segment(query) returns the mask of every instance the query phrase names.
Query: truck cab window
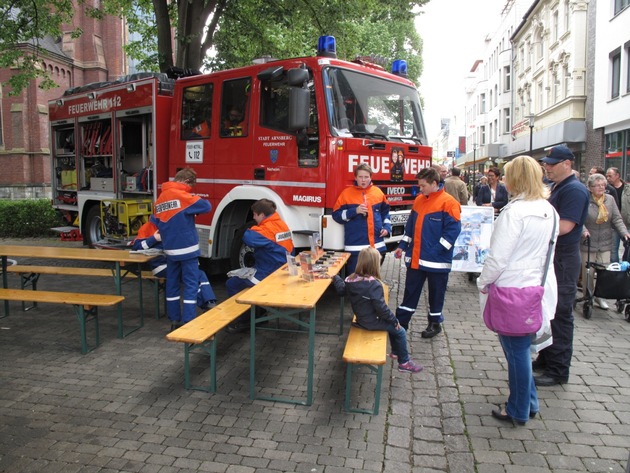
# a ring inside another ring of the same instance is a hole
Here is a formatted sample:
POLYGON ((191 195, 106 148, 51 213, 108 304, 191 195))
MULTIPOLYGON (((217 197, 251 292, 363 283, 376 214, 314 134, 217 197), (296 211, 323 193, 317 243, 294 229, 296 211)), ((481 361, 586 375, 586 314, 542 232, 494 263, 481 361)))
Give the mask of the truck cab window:
POLYGON ((242 137, 248 135, 249 97, 251 84, 251 80, 248 76, 248 78, 226 81, 223 85, 221 109, 221 126, 220 135, 223 137, 242 137))
MULTIPOLYGON (((288 134, 295 134, 288 127, 289 101, 289 87, 286 82, 286 78, 283 74, 278 80, 262 80, 261 85, 260 103, 261 117, 261 125, 288 134)), ((297 133, 298 153, 298 164, 302 167, 314 167, 318 165, 319 143, 319 125, 314 84, 311 78, 307 85, 310 94, 309 123, 308 128, 297 133)))
POLYGON ((209 83, 187 87, 183 90, 182 99, 181 132, 181 139, 188 140, 209 139, 211 132, 212 98, 213 84, 209 83))

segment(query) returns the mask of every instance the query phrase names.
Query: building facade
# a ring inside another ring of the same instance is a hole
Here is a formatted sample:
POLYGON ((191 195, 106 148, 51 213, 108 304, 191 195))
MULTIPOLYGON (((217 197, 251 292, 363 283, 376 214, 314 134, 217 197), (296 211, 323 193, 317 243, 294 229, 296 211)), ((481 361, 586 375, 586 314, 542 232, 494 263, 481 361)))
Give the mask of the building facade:
POLYGON ((527 154, 539 159, 545 155, 549 147, 562 143, 568 145, 576 156, 576 168, 586 177, 591 166, 620 167, 626 177, 630 171, 626 163, 630 137, 628 133, 630 116, 630 38, 628 0, 506 0, 501 24, 494 35, 486 40, 487 46, 484 58, 474 61, 466 92, 468 97, 465 116, 468 153, 458 161, 458 165, 470 168, 473 158, 478 171, 483 172, 490 163, 499 165, 520 154, 527 154))
POLYGON ((630 165, 628 161, 630 153, 630 0, 598 0, 595 15, 596 31, 605 31, 605 34, 598 34, 594 45, 593 92, 593 128, 601 137, 603 146, 594 153, 593 161, 604 168, 615 167, 619 169, 624 180, 630 180, 630 165))
MULTIPOLYGON (((67 32, 60 38, 44 38, 38 42, 43 51, 40 66, 47 70, 59 87, 51 90, 43 90, 38 87, 39 81, 34 80, 20 95, 10 97, 8 88, 0 87, 0 160, 2 168, 0 175, 0 198, 9 199, 50 197, 51 168, 50 163, 48 116, 48 101, 59 97, 68 88, 90 83, 112 80, 127 74, 125 54, 122 47, 125 42, 125 25, 122 19, 108 16, 101 20, 94 19, 85 14, 84 8, 77 6, 74 23, 83 29, 83 34, 77 38, 70 36, 74 26, 68 25, 67 32)), ((0 83, 6 83, 13 73, 12 69, 0 69, 0 83)), ((33 44, 23 44, 23 48, 32 50, 33 44)))

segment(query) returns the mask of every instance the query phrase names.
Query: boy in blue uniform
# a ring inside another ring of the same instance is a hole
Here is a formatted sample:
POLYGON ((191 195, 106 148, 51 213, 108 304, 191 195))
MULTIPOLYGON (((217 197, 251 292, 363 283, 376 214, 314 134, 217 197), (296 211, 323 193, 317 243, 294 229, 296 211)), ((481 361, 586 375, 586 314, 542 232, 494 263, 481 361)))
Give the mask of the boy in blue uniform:
MULTIPOLYGON (((275 203, 268 199, 260 199, 253 204, 251 208, 256 225, 246 230, 243 236, 243 243, 254 249, 255 265, 255 273, 247 278, 234 276, 226 281, 227 292, 230 297, 245 289, 253 286, 286 263, 286 253, 292 254, 294 250, 290 229, 277 213, 275 203)), ((227 332, 235 333, 249 329, 250 325, 250 313, 248 312, 227 327, 227 332)))
POLYGON ((198 236, 195 225, 195 215, 211 212, 211 203, 198 196, 192 196, 191 191, 196 183, 196 172, 190 168, 186 168, 179 171, 172 182, 167 182, 162 185, 162 192, 156 202, 151 220, 159 230, 167 262, 166 295, 168 316, 171 321, 173 329, 188 322, 196 317, 196 309, 198 285, 198 258, 200 254, 198 236), (183 285, 183 301, 181 301, 180 286, 183 285), (179 302, 183 302, 183 308, 179 302))
MULTIPOLYGON (((161 240, 161 236, 156 226, 148 220, 139 230, 136 238, 133 243, 133 250, 138 251, 147 250, 152 248, 158 250, 163 250, 163 246, 161 240)), ((216 305, 216 296, 212 288, 205 272, 199 268, 198 271, 198 281, 197 306, 205 310, 208 310, 216 305)), ((153 275, 162 278, 167 278, 167 261, 165 256, 161 254, 149 261, 153 275)))

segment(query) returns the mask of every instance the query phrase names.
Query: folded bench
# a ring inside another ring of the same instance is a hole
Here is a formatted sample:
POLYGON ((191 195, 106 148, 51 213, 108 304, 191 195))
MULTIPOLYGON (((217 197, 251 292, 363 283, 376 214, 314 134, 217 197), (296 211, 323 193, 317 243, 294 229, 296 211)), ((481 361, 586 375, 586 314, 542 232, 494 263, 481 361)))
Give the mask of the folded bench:
POLYGON ((238 304, 235 300, 249 289, 246 289, 222 302, 213 308, 201 314, 191 321, 166 335, 166 340, 184 343, 184 366, 185 388, 216 393, 216 334, 251 308, 251 304, 238 304), (192 386, 190 380, 190 371, 189 356, 191 351, 199 351, 210 356, 210 386, 192 386))
POLYGON ((100 342, 99 336, 98 313, 98 307, 108 307, 120 303, 124 300, 124 296, 116 295, 44 291, 35 291, 20 289, 4 289, 0 288, 0 300, 17 301, 22 301, 26 300, 44 303, 56 303, 73 305, 80 326, 81 346, 81 353, 85 354, 97 347, 100 342), (95 320, 95 345, 88 348, 86 330, 86 324, 88 320, 95 320))

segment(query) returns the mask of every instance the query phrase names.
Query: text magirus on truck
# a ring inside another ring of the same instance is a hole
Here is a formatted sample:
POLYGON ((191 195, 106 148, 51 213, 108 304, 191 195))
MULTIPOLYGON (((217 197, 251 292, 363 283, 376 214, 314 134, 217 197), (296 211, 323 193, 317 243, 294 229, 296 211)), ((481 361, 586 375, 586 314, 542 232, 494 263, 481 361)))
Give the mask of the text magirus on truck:
POLYGON ((251 204, 264 197, 275 202, 281 218, 291 227, 296 248, 309 248, 309 236, 319 232, 324 249, 344 250, 343 228, 330 217, 336 198, 345 187, 353 184, 355 166, 367 162, 374 172, 371 180, 384 191, 391 206, 392 233, 386 244, 394 246, 400 238, 417 190, 414 175, 432 163, 418 93, 408 77, 405 61, 393 61, 391 72, 365 58, 348 61, 337 59, 334 37, 321 37, 316 56, 288 59, 267 59, 250 66, 206 74, 179 74, 175 80, 163 74, 136 74, 116 81, 75 88, 49 103, 53 198, 55 206, 80 228, 86 244, 98 246, 122 246, 133 239, 139 227, 149 218, 162 183, 172 180, 179 168, 192 167, 198 176, 194 193, 212 202, 212 213, 197 217, 202 256, 215 262, 210 266, 217 271, 252 264, 252 254, 241 243, 242 232, 252 224, 251 204))

